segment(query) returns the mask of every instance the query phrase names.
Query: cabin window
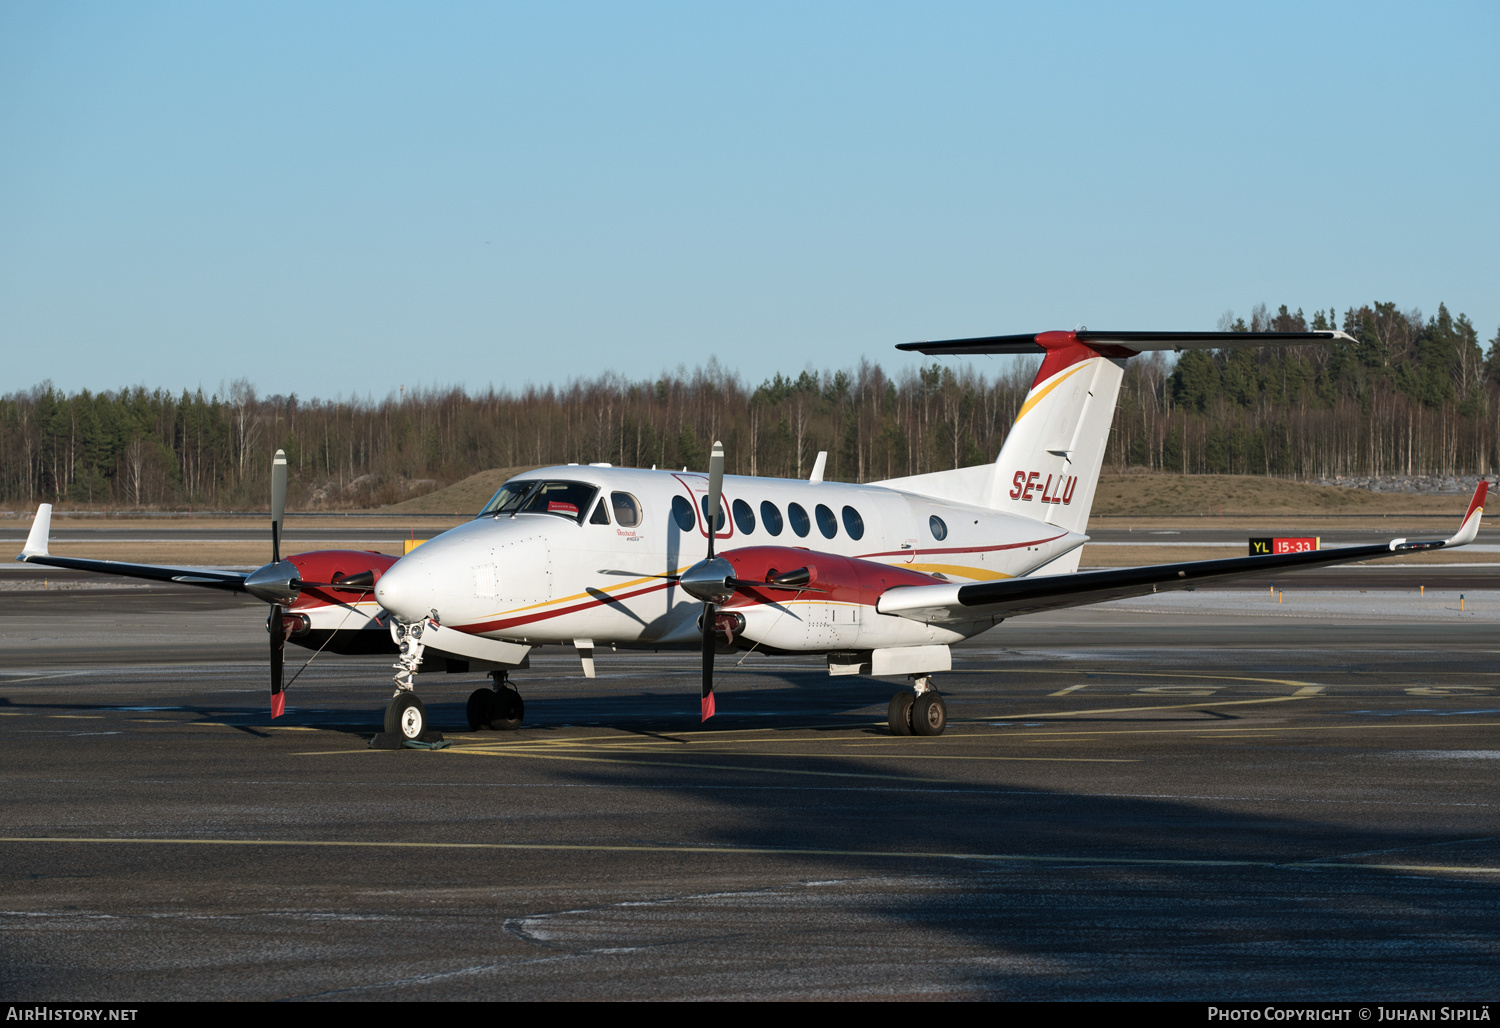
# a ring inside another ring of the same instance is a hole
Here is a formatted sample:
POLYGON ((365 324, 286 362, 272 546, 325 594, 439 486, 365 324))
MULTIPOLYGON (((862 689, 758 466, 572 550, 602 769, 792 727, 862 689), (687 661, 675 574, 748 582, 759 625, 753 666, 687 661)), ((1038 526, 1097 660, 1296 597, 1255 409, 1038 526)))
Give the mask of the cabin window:
POLYGON ((696 527, 696 521, 691 503, 684 497, 680 495, 675 495, 672 500, 672 513, 674 521, 681 531, 690 532, 696 527))
POLYGON ((779 509, 771 501, 762 501, 760 508, 761 520, 767 532, 772 536, 779 536, 783 528, 783 520, 779 509))
MULTIPOLYGON (((716 534, 724 530, 727 520, 725 505, 721 494, 717 521, 713 530, 716 534)), ((703 513, 704 523, 707 524, 709 520, 709 496, 705 494, 701 499, 700 503, 703 513)))
POLYGON ((595 506, 594 511, 589 520, 590 524, 601 525, 609 525, 610 523, 606 507, 606 501, 601 498, 595 506))
POLYGON ((800 504, 792 503, 788 507, 788 519, 795 534, 799 537, 806 537, 809 533, 811 525, 807 512, 800 504))
POLYGON ((861 516, 855 508, 845 505, 842 510, 842 518, 845 529, 850 538, 854 540, 860 540, 864 533, 864 524, 861 516))
POLYGON ((756 525, 754 513, 749 504, 741 499, 736 499, 732 505, 733 517, 740 534, 749 534, 754 532, 756 525))
POLYGON ((929 526, 931 533, 935 539, 941 541, 945 539, 948 533, 948 529, 943 519, 936 515, 932 515, 929 519, 929 526))
POLYGON ((822 503, 815 506, 815 515, 820 532, 828 539, 834 538, 837 533, 837 521, 831 509, 822 503))
POLYGON ((639 500, 631 494, 623 492, 613 492, 610 497, 615 521, 619 526, 629 528, 639 527, 642 520, 642 510, 639 500))

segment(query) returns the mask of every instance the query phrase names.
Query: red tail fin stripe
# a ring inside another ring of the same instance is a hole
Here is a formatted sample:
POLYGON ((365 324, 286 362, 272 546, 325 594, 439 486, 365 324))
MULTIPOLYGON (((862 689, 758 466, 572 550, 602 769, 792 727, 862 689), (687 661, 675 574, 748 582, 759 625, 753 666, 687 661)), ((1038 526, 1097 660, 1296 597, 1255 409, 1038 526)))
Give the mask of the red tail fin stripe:
POLYGON ((1487 496, 1488 484, 1487 480, 1479 482, 1475 493, 1464 519, 1465 523, 1473 515, 1476 510, 1484 507, 1487 496))

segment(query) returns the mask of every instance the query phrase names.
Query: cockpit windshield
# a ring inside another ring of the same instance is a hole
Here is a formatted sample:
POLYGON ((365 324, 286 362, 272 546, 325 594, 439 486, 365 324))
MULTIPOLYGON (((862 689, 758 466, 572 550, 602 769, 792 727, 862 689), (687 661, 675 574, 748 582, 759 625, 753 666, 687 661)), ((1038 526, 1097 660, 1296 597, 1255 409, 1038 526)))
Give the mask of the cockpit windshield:
POLYGON ((580 523, 589 510, 598 490, 596 486, 578 482, 538 480, 509 481, 496 493, 480 512, 480 516, 496 516, 505 514, 532 513, 550 514, 566 517, 580 523))

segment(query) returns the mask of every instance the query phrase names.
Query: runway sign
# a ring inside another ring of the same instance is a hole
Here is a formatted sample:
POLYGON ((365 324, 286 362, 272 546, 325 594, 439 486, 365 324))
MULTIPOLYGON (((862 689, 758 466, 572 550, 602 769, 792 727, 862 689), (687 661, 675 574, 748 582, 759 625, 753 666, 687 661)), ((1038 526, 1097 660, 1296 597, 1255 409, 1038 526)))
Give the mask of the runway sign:
POLYGON ((1249 555, 1295 553, 1320 549, 1320 537, 1250 537, 1249 542, 1249 555))

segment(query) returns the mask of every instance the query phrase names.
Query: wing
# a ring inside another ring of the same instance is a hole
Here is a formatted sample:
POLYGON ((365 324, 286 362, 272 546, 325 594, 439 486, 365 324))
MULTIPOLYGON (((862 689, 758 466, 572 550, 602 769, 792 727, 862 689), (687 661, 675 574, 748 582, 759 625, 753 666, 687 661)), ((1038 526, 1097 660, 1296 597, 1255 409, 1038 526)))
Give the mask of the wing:
POLYGON ((40 504, 25 546, 16 561, 46 566, 237 591, 244 591, 244 583, 249 573, 197 567, 182 567, 140 564, 116 561, 53 556, 48 553, 51 504, 40 504))
POLYGON ((1487 482, 1480 482, 1458 532, 1448 539, 1432 541, 1393 540, 1387 543, 1303 552, 1114 569, 1037 578, 1020 578, 963 585, 952 584, 895 587, 882 594, 877 603, 877 611, 926 622, 971 622, 1084 605, 1277 571, 1354 562, 1466 545, 1476 538, 1487 493, 1487 482))

